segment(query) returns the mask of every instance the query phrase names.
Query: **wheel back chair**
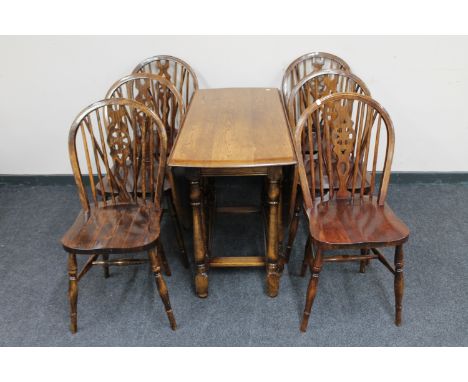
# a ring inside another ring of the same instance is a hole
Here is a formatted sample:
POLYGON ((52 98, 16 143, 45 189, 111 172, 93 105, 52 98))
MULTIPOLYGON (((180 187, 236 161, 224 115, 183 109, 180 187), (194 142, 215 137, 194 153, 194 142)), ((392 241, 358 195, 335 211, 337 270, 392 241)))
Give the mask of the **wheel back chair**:
POLYGON ((163 302, 171 328, 175 331, 176 323, 171 307, 167 288, 160 270, 166 262, 164 254, 158 249, 161 215, 161 199, 166 167, 167 145, 167 136, 164 124, 156 114, 144 105, 132 100, 120 99, 107 99, 93 104, 82 111, 73 122, 69 135, 69 154, 82 208, 75 222, 62 238, 62 245, 68 253, 69 297, 70 305, 71 333, 77 332, 77 309, 78 283, 93 265, 103 265, 106 278, 109 265, 125 265, 146 263, 149 259, 128 257, 109 260, 109 255, 147 251, 155 278, 158 291, 163 302), (79 273, 77 267, 77 254, 89 257, 79 273), (109 179, 110 197, 105 194, 104 177, 109 179), (129 177, 132 177, 132 188, 128 189, 129 177))
MULTIPOLYGON (((194 93, 199 88, 197 76, 189 64, 179 58, 168 55, 158 55, 146 59, 139 63, 132 72, 135 73, 153 73, 163 77, 172 82, 181 95, 187 111, 194 93)), ((203 209, 203 227, 204 235, 209 243, 209 249, 211 246, 213 235, 209 235, 214 226, 215 208, 215 178, 201 178, 201 186, 203 197, 203 204, 206 208, 203 209)), ((181 218, 184 227, 187 228, 192 224, 186 209, 182 210, 181 202, 175 206, 181 211, 177 213, 181 218)))
POLYGON ((409 229, 392 211, 386 202, 395 142, 393 125, 387 112, 374 100, 367 96, 354 93, 337 93, 319 99, 306 109, 299 120, 295 132, 295 140, 300 182, 310 234, 306 252, 303 262, 311 269, 311 277, 307 291, 306 302, 300 329, 306 331, 313 302, 316 294, 320 271, 325 262, 366 261, 377 259, 394 274, 394 287, 396 308, 395 325, 401 325, 403 289, 403 245, 409 238, 409 229), (380 247, 395 247, 394 266, 393 268, 380 251, 380 247), (359 250, 361 254, 353 254, 325 256, 325 251, 335 249, 359 250), (331 187, 325 192, 325 174, 329 184, 334 184, 335 176, 338 188, 331 187), (306 146, 311 153, 317 146, 318 156, 304 156, 306 146), (370 186, 365 188, 366 176, 357 177, 359 173, 363 174, 370 172, 370 186), (313 119, 323 121, 323 125, 314 123, 313 119), (302 139, 305 133, 308 140, 302 139), (377 170, 382 171, 378 177, 377 170), (313 135, 314 128, 318 129, 313 135), (360 187, 357 193, 358 182, 360 187))
MULTIPOLYGON (((328 95, 341 92, 351 92, 370 96, 371 94, 365 83, 358 77, 352 73, 339 70, 330 69, 320 71, 310 74, 297 83, 290 95, 287 106, 287 111, 289 122, 292 127, 296 126, 299 119, 304 110, 316 101, 321 98, 328 95)), ((288 216, 289 224, 289 231, 288 238, 281 261, 281 266, 289 262, 289 259, 295 239, 302 207, 302 202, 297 168, 295 168, 293 173, 289 203, 289 212, 288 216)), ((310 155, 309 148, 304 142, 308 139, 307 134, 307 130, 304 130, 303 137, 303 149, 306 150, 303 154, 308 164, 310 160, 310 155)), ((317 145, 317 138, 316 134, 317 128, 313 126, 312 130, 314 145, 312 153, 316 158, 318 154, 317 145)), ((316 116, 312 116, 311 124, 320 124, 322 135, 324 130, 323 127, 324 121, 315 119, 316 116)), ((329 181, 325 171, 324 173, 324 191, 328 192, 329 186, 329 181)), ((358 181, 355 189, 359 192, 361 183, 360 180, 361 173, 358 172, 358 181)), ((337 177, 335 173, 333 187, 338 190, 337 177)), ((370 179, 366 179, 365 187, 369 187, 370 179)), ((318 179, 317 177, 315 187, 319 189, 318 179)), ((319 168, 315 167, 315 172, 318 173, 319 168)), ((325 165, 327 158, 323 158, 325 165)), ((320 140, 324 142, 323 135, 320 140)), ((318 167, 318 161, 315 162, 318 167)), ((309 169, 308 165, 305 169, 309 169)))
MULTIPOLYGON (((138 73, 124 77, 113 84, 107 93, 106 98, 123 98, 132 99, 141 103, 156 113, 164 125, 168 141, 168 147, 167 154, 169 155, 184 118, 185 116, 185 106, 180 94, 172 83, 162 76, 146 73, 138 73)), ((188 267, 189 262, 185 247, 181 225, 181 221, 187 221, 188 220, 182 207, 181 199, 177 189, 172 170, 167 167, 165 180, 163 188, 165 197, 167 195, 167 205, 175 227, 176 237, 181 256, 181 259, 185 267, 188 267)), ((133 190, 133 184, 132 167, 129 166, 130 175, 128 179, 127 190, 133 190)), ((104 181, 106 193, 110 194, 109 179, 105 176, 104 181)), ((137 192, 142 193, 141 185, 137 184, 137 192)), ((163 251, 162 245, 159 244, 160 251, 163 251)))
MULTIPOLYGON (((301 56, 292 61, 285 71, 282 80, 281 91, 284 105, 287 110, 288 102, 293 89, 298 83, 310 74, 320 71, 330 69, 342 70, 346 72, 350 72, 350 67, 344 60, 339 57, 329 53, 323 52, 311 52, 301 56)), ((279 218, 280 224, 280 231, 279 238, 281 253, 283 254, 283 237, 284 233, 282 228, 283 214, 283 194, 290 190, 293 184, 294 169, 287 169, 284 174, 282 184, 283 192, 281 193, 280 206, 280 214, 279 218)), ((282 254, 279 264, 280 268, 283 268, 285 261, 282 254)), ((290 209, 294 209, 294 205, 290 209)), ((289 216, 288 223, 291 217, 289 216)), ((301 116, 299 112, 298 117, 301 116)), ((294 123, 291 128, 295 126, 294 123)))
POLYGON ((186 62, 176 57, 168 55, 158 55, 146 59, 141 62, 134 68, 133 73, 150 73, 162 76, 171 81, 181 95, 186 107, 187 108, 192 98, 193 94, 198 88, 198 80, 194 71, 186 62))
MULTIPOLYGON (((170 55, 157 55, 148 58, 140 62, 133 70, 132 74, 144 73, 155 74, 163 77, 172 83, 181 96, 187 111, 194 93, 199 88, 197 76, 190 65, 181 59, 170 55)), ((182 224, 187 229, 191 226, 191 222, 188 205, 182 210, 182 203, 178 203, 175 207, 182 224)), ((188 195, 184 195, 184 199, 188 200, 188 195)), ((169 148, 168 153, 172 152, 169 148)))
POLYGON ((342 70, 350 73, 350 67, 344 60, 339 57, 329 53, 321 52, 312 52, 301 56, 294 60, 287 68, 283 76, 281 89, 285 105, 287 105, 292 89, 305 77, 312 73, 328 69, 342 70))

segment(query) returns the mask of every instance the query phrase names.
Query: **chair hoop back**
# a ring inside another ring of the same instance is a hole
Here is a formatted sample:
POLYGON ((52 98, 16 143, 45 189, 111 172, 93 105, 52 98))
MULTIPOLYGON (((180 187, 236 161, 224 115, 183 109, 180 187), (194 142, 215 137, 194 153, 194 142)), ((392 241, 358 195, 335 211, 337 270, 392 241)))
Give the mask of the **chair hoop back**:
POLYGON ((299 120, 295 132, 295 147, 298 160, 298 169, 302 192, 307 208, 312 207, 313 203, 326 201, 334 198, 355 200, 366 197, 373 198, 376 192, 377 170, 382 171, 377 197, 380 205, 384 204, 387 193, 395 142, 393 124, 388 114, 382 106, 369 96, 353 93, 336 93, 317 100, 304 111, 299 120), (330 185, 337 183, 338 188, 330 187, 325 194, 325 177, 330 185), (369 188, 365 186, 368 172, 371 178, 369 188), (383 159, 379 157, 379 153, 383 154, 383 159), (314 146, 318 151, 314 154, 314 146), (312 128, 317 130, 314 135, 312 128), (318 190, 314 185, 319 184, 318 190))
POLYGON ((157 55, 146 59, 141 62, 134 68, 133 73, 139 73, 144 72, 156 74, 165 77, 173 83, 181 95, 185 103, 185 106, 188 107, 194 92, 199 88, 197 76, 192 68, 186 62, 179 58, 168 55, 157 55))
POLYGON ((106 94, 106 98, 124 98, 131 99, 143 104, 156 113, 165 126, 168 139, 168 152, 170 152, 176 137, 182 125, 185 114, 185 106, 180 94, 174 85, 165 77, 158 75, 147 73, 135 73, 122 78, 113 84, 106 94))
POLYGON ((329 69, 311 73, 298 82, 291 91, 287 105, 287 110, 290 126, 295 126, 301 114, 307 107, 318 99, 330 94, 342 92, 351 93, 356 93, 371 96, 370 92, 364 81, 354 74, 342 70, 332 69, 329 69))
POLYGON ((350 71, 349 65, 341 58, 332 54, 324 52, 311 52, 303 55, 294 60, 287 68, 283 76, 281 88, 284 102, 287 104, 291 91, 298 82, 309 74, 315 72, 327 69, 336 69, 346 71, 350 71))
POLYGON ((140 204, 150 202, 160 208, 166 164, 167 148, 167 137, 165 128, 160 118, 146 106, 133 100, 112 98, 96 102, 80 112, 71 125, 68 142, 70 159, 83 210, 88 212, 93 204, 97 208, 128 203, 140 204), (111 192, 111 199, 107 201, 105 178, 109 179, 109 185, 111 192), (128 182, 133 185, 132 190, 127 187, 128 182), (85 185, 84 178, 87 178, 89 185, 85 185), (143 192, 137 192, 139 187, 143 192))

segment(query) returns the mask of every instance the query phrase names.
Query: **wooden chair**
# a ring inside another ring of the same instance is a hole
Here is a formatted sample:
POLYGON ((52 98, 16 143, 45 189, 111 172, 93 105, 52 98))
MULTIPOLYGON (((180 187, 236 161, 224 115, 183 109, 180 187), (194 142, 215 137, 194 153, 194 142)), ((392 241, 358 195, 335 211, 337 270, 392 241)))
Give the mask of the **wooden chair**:
MULTIPOLYGON (((167 156, 170 153, 185 116, 185 106, 180 94, 172 83, 166 78, 158 75, 147 73, 137 73, 124 77, 113 84, 107 93, 106 98, 123 98, 132 99, 141 103, 156 113, 161 120, 165 127, 168 143, 167 156)), ((182 205, 176 185, 173 174, 170 168, 167 168, 164 186, 164 193, 167 197, 169 211, 175 226, 176 237, 180 252, 182 261, 185 267, 189 267, 189 262, 185 247, 180 221, 187 223, 188 219, 182 205)), ((133 177, 131 173, 132 169, 130 165, 129 169, 130 173, 127 186, 130 191, 133 187, 133 177)), ((104 181, 107 193, 111 192, 107 176, 104 181)), ((137 191, 141 192, 141 185, 137 185, 137 191)))
MULTIPOLYGON (((340 70, 328 69, 309 74, 296 84, 291 93, 288 101, 287 110, 290 126, 296 126, 300 117, 306 108, 322 97, 335 93, 342 92, 350 92, 371 96, 370 92, 364 82, 354 74, 340 70)), ((288 262, 296 236, 302 205, 297 167, 293 174, 289 207, 289 231, 288 238, 282 258, 281 266, 288 262)), ((317 145, 316 128, 313 128, 315 146, 313 152, 317 156, 317 145)), ((328 192, 329 187, 329 182, 325 173, 324 175, 324 191, 328 192)), ((308 145, 304 144, 307 139, 307 130, 304 130, 303 138, 303 148, 308 151, 308 145)), ((302 153, 308 163, 310 159, 310 151, 302 153)), ((333 188, 338 189, 337 177, 335 175, 333 188)), ((312 124, 315 122, 321 124, 323 134, 323 121, 315 121, 312 115, 312 124)), ((315 187, 319 189, 317 177, 315 187)), ((359 191, 360 182, 359 180, 356 190, 359 191)), ((369 179, 367 179, 365 186, 369 186, 369 179)), ((360 173, 357 174, 360 180, 360 173)), ((316 167, 315 172, 319 171, 316 167)))
POLYGON ((336 69, 349 72, 350 70, 349 65, 342 59, 332 54, 323 52, 314 52, 312 53, 304 54, 293 61, 287 68, 283 76, 281 89, 285 105, 287 105, 291 92, 298 82, 308 75, 315 72, 328 69, 336 69))
POLYGON ((157 288, 164 305, 171 328, 175 331, 176 323, 171 307, 167 288, 160 269, 168 264, 159 246, 161 212, 161 200, 166 166, 167 136, 163 123, 155 113, 145 106, 132 100, 120 99, 108 99, 93 104, 82 111, 73 122, 69 135, 69 154, 82 208, 75 222, 62 238, 62 244, 68 255, 69 292, 71 327, 71 333, 77 332, 77 309, 78 283, 93 265, 103 265, 106 278, 109 265, 124 265, 145 263, 147 259, 129 257, 109 260, 109 255, 147 251, 155 277, 157 288), (77 269, 77 255, 88 256, 87 261, 79 273, 77 269), (110 198, 105 195, 104 176, 109 176, 110 198), (133 188, 128 190, 129 168, 132 168, 133 188), (138 192, 136 185, 140 185, 142 192, 138 192), (98 192, 97 185, 101 186, 98 192))
POLYGON ((310 267, 312 275, 308 286, 306 302, 300 331, 306 331, 312 306, 316 293, 320 272, 324 262, 358 261, 362 263, 376 258, 394 274, 394 285, 396 306, 395 325, 401 325, 403 286, 403 245, 409 238, 409 229, 392 211, 386 202, 395 142, 393 125, 387 112, 374 100, 367 96, 354 93, 337 93, 319 99, 306 109, 299 120, 295 133, 296 150, 301 187, 309 226, 310 237, 303 263, 310 267), (312 150, 314 146, 312 127, 317 126, 317 141, 323 136, 324 142, 317 142, 319 154, 317 158, 310 156, 307 172, 304 154, 304 144, 312 150), (394 269, 378 249, 382 247, 395 247, 394 269), (323 256, 325 251, 334 249, 359 250, 361 254, 323 256), (369 171, 371 182, 368 192, 364 188, 365 177, 361 177, 360 192, 356 192, 359 171, 363 174, 369 171), (338 189, 331 187, 326 194, 324 188, 324 177, 325 173, 333 185, 333 176, 337 177, 338 189), (323 126, 311 123, 314 118, 324 121, 323 126), (308 139, 305 143, 302 138, 304 129, 308 131, 308 139), (314 186, 318 177, 319 190, 314 186), (378 169, 382 171, 381 176, 377 174, 378 169))
POLYGON ((151 73, 163 76, 172 82, 181 95, 186 107, 188 107, 194 93, 198 88, 198 79, 193 69, 184 61, 176 57, 168 55, 157 55, 144 60, 137 65, 133 71, 133 73, 151 73))

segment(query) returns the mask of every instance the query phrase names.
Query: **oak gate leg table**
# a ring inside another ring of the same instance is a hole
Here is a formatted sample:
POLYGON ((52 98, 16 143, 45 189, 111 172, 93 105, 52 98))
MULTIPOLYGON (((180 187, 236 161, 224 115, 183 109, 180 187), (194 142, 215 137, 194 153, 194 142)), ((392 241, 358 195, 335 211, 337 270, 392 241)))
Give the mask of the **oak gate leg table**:
POLYGON ((278 294, 280 273, 279 266, 278 240, 280 220, 280 207, 282 167, 297 164, 290 131, 278 89, 270 88, 228 88, 226 89, 204 89, 196 91, 192 100, 184 122, 168 161, 169 167, 185 167, 190 181, 190 200, 193 212, 193 225, 194 255, 196 268, 195 279, 195 287, 198 297, 208 297, 208 276, 207 271, 209 267, 225 267, 266 266, 267 295, 274 297, 278 294), (266 256, 246 257, 212 257, 208 255, 208 249, 203 187, 205 178, 219 176, 267 176, 267 198, 268 206, 266 228, 266 256))

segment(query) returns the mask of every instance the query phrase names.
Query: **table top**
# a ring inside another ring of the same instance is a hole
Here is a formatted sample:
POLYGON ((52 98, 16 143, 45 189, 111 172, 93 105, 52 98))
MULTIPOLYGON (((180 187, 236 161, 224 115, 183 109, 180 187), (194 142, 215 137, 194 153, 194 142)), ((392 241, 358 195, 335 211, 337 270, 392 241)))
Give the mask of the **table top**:
POLYGON ((202 89, 195 92, 184 122, 168 161, 168 165, 173 167, 226 168, 273 166, 296 164, 296 160, 291 135, 278 89, 272 88, 228 88, 224 89, 202 89))

